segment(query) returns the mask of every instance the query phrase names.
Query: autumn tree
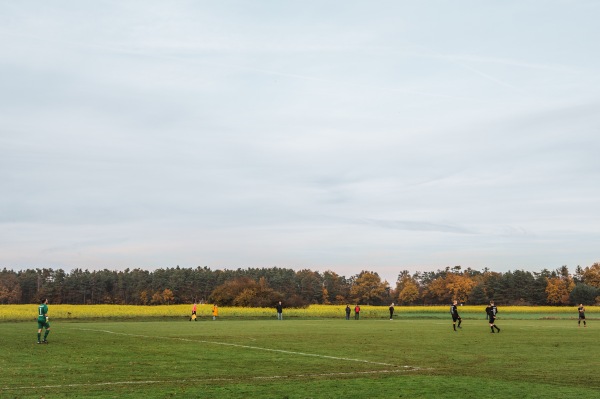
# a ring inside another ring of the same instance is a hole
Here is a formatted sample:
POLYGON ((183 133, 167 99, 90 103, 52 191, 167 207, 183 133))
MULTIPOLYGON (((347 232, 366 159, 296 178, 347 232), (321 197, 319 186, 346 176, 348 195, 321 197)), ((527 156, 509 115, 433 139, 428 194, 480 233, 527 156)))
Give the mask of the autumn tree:
MULTIPOLYGON (((227 281, 214 289, 210 295, 210 300, 223 306, 232 306, 236 297, 246 290, 251 290, 256 288, 257 284, 255 281, 248 277, 242 277, 227 281)), ((249 292, 245 292, 244 297, 248 297, 249 292)))
POLYGON ((163 297, 161 293, 162 292, 157 291, 152 295, 150 303, 156 305, 162 304, 163 302, 163 297))
POLYGON ((378 274, 374 272, 362 271, 356 278, 350 290, 350 294, 356 302, 369 305, 380 305, 386 302, 388 298, 389 285, 386 281, 382 282, 378 274))
POLYGON ((564 305, 569 304, 570 300, 569 296, 575 285, 571 278, 565 278, 562 276, 558 276, 549 278, 546 287, 547 299, 550 304, 560 305, 564 305))
POLYGON ((600 263, 595 263, 589 267, 585 267, 582 274, 583 283, 600 289, 600 263))
POLYGON ((452 300, 456 300, 461 303, 468 302, 469 295, 472 290, 477 283, 466 274, 460 274, 452 273, 447 275, 446 280, 446 288, 450 294, 452 300))
POLYGON ((451 299, 451 295, 446 286, 446 281, 445 277, 437 277, 430 282, 424 289, 424 294, 428 299, 432 303, 448 303, 451 299))
POLYGON ((420 297, 419 287, 418 283, 415 278, 411 277, 408 271, 404 270, 399 274, 396 286, 397 298, 397 302, 401 304, 414 304, 420 297))
POLYGON ((210 300, 223 306, 256 306, 263 307, 270 306, 278 300, 281 300, 282 295, 276 292, 268 286, 265 278, 260 278, 258 282, 248 277, 242 277, 233 280, 227 281, 223 284, 217 287, 210 295, 210 300))
POLYGON ((148 297, 148 293, 146 290, 142 290, 140 294, 140 300, 142 305, 144 305, 148 304, 149 299, 148 297))
POLYGON ((16 304, 20 303, 21 299, 22 292, 16 275, 14 272, 10 272, 5 269, 0 273, 0 304, 16 304))
POLYGON ((467 302, 470 294, 473 289, 478 283, 466 272, 460 273, 456 266, 452 272, 448 271, 438 277, 433 279, 424 289, 424 293, 430 302, 435 303, 448 303, 454 300, 461 302, 467 302))
POLYGON ((332 303, 329 301, 329 293, 327 289, 325 284, 323 284, 322 291, 322 296, 321 303, 327 305, 328 305, 332 303))
POLYGON ((258 283, 258 289, 255 290, 254 294, 254 298, 249 306, 262 307, 268 307, 274 305, 272 304, 281 299, 282 295, 271 288, 264 277, 260 277, 258 283))
POLYGON ((162 297, 163 301, 170 305, 174 300, 174 296, 173 291, 166 287, 162 293, 162 297))

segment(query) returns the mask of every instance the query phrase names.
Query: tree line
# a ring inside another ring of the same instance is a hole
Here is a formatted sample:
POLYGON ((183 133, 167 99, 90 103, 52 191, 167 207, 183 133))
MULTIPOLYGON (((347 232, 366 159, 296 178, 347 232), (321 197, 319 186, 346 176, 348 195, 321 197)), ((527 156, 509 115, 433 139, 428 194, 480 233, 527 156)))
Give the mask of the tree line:
POLYGON ((496 272, 485 269, 481 271, 456 266, 429 272, 400 272, 394 287, 373 271, 364 271, 348 278, 331 271, 320 272, 307 269, 297 271, 287 268, 253 268, 230 270, 212 270, 208 267, 186 268, 163 268, 151 271, 141 269, 109 270, 84 270, 77 268, 68 273, 61 269, 40 268, 15 271, 4 268, 0 273, 0 304, 17 304, 36 303, 43 297, 56 304, 116 304, 149 305, 188 303, 216 303, 221 306, 268 307, 281 300, 289 307, 301 307, 311 304, 348 304, 387 305, 393 302, 400 305, 428 305, 445 304, 455 299, 464 304, 476 305, 486 303, 492 299, 504 305, 549 305, 600 304, 600 262, 584 268, 578 266, 572 275, 566 265, 551 271, 530 272, 523 270, 496 272))

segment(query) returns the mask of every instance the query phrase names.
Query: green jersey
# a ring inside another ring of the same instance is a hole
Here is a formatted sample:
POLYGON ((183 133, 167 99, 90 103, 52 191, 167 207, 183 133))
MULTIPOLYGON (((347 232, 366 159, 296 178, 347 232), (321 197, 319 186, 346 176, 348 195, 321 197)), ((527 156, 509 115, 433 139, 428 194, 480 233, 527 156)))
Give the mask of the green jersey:
POLYGON ((48 312, 48 308, 47 304, 40 304, 38 308, 38 321, 42 321, 45 322, 46 320, 46 316, 48 312))

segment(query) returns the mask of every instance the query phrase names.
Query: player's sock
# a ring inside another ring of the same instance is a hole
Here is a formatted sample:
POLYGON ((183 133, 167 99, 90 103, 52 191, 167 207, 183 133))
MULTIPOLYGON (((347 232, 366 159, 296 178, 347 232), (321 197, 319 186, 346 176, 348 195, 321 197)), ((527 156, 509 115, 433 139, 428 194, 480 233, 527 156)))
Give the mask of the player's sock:
POLYGON ((458 327, 461 328, 461 322, 462 322, 459 318, 458 327))
POLYGON ((50 332, 49 330, 46 330, 44 336, 44 340, 45 342, 48 335, 50 332))
POLYGON ((456 326, 457 325, 453 324, 453 330, 456 331, 456 326))
POLYGON ((37 336, 37 341, 40 342, 41 340, 41 333, 38 333, 37 336))
POLYGON ((489 327, 491 328, 491 333, 494 333, 495 332, 493 326, 489 327))
POLYGON ((494 327, 498 330, 496 331, 500 332, 500 328, 498 328, 498 327, 494 325, 494 327))

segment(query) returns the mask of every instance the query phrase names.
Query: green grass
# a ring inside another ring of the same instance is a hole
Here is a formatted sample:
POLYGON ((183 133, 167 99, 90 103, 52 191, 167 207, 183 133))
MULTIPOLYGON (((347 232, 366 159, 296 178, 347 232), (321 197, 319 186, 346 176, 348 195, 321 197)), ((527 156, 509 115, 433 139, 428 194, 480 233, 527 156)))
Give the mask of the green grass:
MULTIPOLYGON (((578 316, 576 313, 540 312, 531 313, 523 312, 503 312, 498 316, 501 316, 502 320, 542 320, 546 319, 551 320, 573 320, 577 323, 578 316)), ((398 316, 401 319, 435 319, 446 320, 449 316, 449 312, 412 312, 396 314, 394 317, 398 316)), ((475 313, 460 312, 460 314, 463 319, 480 320, 485 320, 485 312, 475 313)), ((586 313, 587 320, 598 320, 597 314, 586 313)), ((377 316, 381 319, 381 314, 377 316)))
POLYGON ((335 398, 600 398, 600 381, 596 376, 600 366, 600 324, 592 320, 587 328, 579 328, 574 320, 530 320, 498 319, 501 334, 490 334, 486 319, 464 319, 462 331, 453 333, 450 320, 430 319, 371 320, 227 320, 190 322, 185 320, 132 322, 105 321, 83 322, 53 321, 48 345, 36 345, 36 323, 4 322, 0 324, 0 398, 335 398))

